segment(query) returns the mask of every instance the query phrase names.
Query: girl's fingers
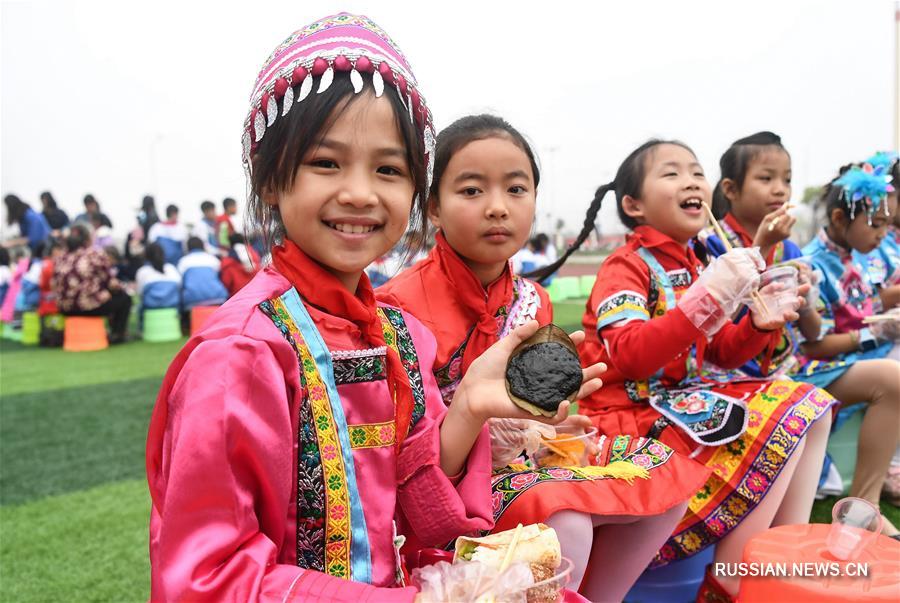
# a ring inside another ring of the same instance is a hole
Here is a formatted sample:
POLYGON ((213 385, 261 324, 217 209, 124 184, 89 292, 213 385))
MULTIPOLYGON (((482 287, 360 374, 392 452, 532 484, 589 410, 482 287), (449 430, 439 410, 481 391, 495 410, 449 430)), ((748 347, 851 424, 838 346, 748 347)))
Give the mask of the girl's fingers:
POLYGON ((585 338, 585 334, 583 330, 578 330, 569 334, 570 338, 576 346, 581 344, 585 338))
POLYGON ((521 343, 533 335, 539 329, 539 322, 532 320, 515 329, 506 337, 502 339, 499 343, 507 353, 507 355, 511 354, 513 349, 521 343))
POLYGON ((600 376, 607 370, 607 366, 603 363, 598 363, 583 369, 583 381, 587 381, 595 378, 600 376))
POLYGON ((576 399, 580 400, 592 394, 601 388, 603 384, 602 380, 598 378, 594 378, 583 382, 576 399))
POLYGON ((587 430, 593 426, 592 422, 588 416, 577 414, 568 417, 568 421, 569 425, 587 430))
POLYGON ((555 416, 549 419, 548 423, 555 425, 560 423, 566 419, 569 415, 569 411, 570 403, 567 399, 561 403, 555 416))

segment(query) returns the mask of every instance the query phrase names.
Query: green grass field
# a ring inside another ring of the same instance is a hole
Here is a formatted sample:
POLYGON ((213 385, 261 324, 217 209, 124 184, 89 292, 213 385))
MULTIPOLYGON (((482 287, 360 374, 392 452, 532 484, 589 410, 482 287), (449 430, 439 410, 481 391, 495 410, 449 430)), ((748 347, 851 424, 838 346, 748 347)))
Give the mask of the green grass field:
MULTIPOLYGON (((165 369, 183 342, 160 344, 136 342, 98 352, 75 353, 26 347, 4 340, 0 344, 0 601, 145 601, 149 595, 148 533, 149 500, 144 473, 144 449, 148 419, 165 369)), ((570 331, 580 328, 584 300, 555 304, 555 322, 570 331)), ((813 521, 829 522, 832 501, 817 502, 813 521)), ((882 507, 893 523, 900 523, 900 514, 894 507, 882 507)))

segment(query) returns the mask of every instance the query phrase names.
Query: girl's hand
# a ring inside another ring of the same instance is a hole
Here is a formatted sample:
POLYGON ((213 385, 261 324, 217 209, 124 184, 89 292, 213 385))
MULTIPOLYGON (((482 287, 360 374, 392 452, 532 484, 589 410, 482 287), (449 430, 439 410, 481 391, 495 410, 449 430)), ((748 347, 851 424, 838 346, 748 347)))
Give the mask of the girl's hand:
MULTIPOLYGON (((755 327, 760 330, 767 331, 778 330, 784 327, 786 323, 792 322, 799 319, 798 310, 804 305, 806 296, 810 289, 810 284, 806 283, 798 287, 794 304, 773 315, 771 308, 767 311, 759 307, 757 303, 753 303, 750 307, 752 320, 755 327)), ((764 300, 777 293, 778 283, 772 283, 760 289, 760 295, 764 300)))
MULTIPOLYGON (((559 424, 568 417, 570 402, 563 401, 554 417, 535 416, 514 404, 507 393, 505 376, 508 360, 514 349, 538 330, 539 324, 535 321, 530 321, 493 345, 471 364, 454 395, 451 407, 461 404, 468 416, 475 421, 483 423, 490 418, 507 418, 528 419, 550 424, 559 424)), ((583 369, 583 383, 577 395, 578 400, 595 392, 603 385, 599 377, 606 369, 605 364, 599 363, 583 369)), ((584 340, 584 332, 578 331, 570 335, 576 346, 584 340)))
POLYGON ((764 251, 763 256, 766 257, 769 249, 773 246, 789 237, 793 226, 797 219, 787 213, 789 204, 785 203, 776 210, 770 213, 764 218, 760 224, 753 242, 753 246, 758 246, 764 251))
MULTIPOLYGON (((569 416, 556 427, 557 434, 562 433, 572 434, 578 436, 587 433, 593 426, 592 420, 584 415, 577 414, 569 416)), ((586 451, 588 455, 592 457, 597 455, 600 451, 599 447, 595 441, 587 440, 586 451)))

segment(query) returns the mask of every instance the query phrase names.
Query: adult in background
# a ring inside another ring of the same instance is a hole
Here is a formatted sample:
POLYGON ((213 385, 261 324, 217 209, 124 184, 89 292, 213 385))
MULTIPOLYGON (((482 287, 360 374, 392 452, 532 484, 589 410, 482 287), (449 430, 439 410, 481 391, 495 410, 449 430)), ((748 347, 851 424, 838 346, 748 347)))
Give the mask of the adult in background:
POLYGON ((7 225, 18 224, 20 236, 3 242, 3 246, 8 248, 26 245, 30 248, 32 256, 40 256, 39 251, 44 241, 50 236, 51 228, 44 216, 34 210, 15 195, 9 194, 4 197, 7 213, 7 225))
POLYGON ((101 211, 99 203, 91 193, 85 195, 83 202, 85 208, 85 212, 80 214, 75 218, 74 222, 81 222, 87 224, 91 224, 91 216, 97 214, 102 225, 112 229, 113 226, 111 221, 107 215, 101 211))
POLYGON ((58 236, 61 230, 68 226, 70 222, 68 215, 62 209, 58 207, 57 202, 48 190, 40 194, 40 200, 42 204, 42 213, 50 227, 54 232, 54 236, 58 236))
POLYGON ((108 256, 103 251, 93 248, 90 230, 85 224, 76 222, 72 227, 66 241, 67 253, 56 261, 51 284, 56 296, 58 307, 63 314, 69 316, 105 316, 109 318, 110 332, 110 343, 122 343, 126 340, 127 327, 132 300, 112 273, 112 264, 108 256))
POLYGON ((179 210, 177 206, 171 204, 166 207, 166 220, 154 224, 148 232, 147 241, 158 244, 162 249, 167 263, 176 265, 183 255, 187 236, 187 232, 184 226, 178 222, 179 210))

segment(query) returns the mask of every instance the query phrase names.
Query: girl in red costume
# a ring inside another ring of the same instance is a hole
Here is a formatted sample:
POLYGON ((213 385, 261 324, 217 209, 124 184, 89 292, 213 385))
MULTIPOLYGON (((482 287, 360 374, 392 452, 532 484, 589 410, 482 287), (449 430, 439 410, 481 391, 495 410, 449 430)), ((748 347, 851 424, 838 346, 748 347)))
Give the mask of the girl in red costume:
MULTIPOLYGON (((615 192, 619 217, 632 231, 625 246, 615 251, 601 266, 582 321, 588 336, 581 347, 582 363, 606 362, 605 386, 579 405, 603 433, 622 433, 656 438, 712 470, 712 476, 690 501, 688 511, 657 555, 656 565, 687 557, 716 544, 716 562, 739 562, 747 539, 772 525, 807 523, 824 455, 833 398, 810 385, 788 381, 764 381, 728 373, 767 349, 770 354, 785 322, 798 318, 794 310, 777 317, 754 309, 736 324, 729 320, 757 288, 765 264, 756 248, 735 249, 704 266, 690 244, 707 222, 703 204, 710 204, 711 190, 694 153, 680 142, 649 141, 630 154, 619 168, 614 181, 597 189, 579 238, 560 260, 559 265, 587 238, 606 193, 615 192), (718 365, 715 371, 702 370, 712 364, 718 365)), ((727 600, 738 592, 738 579, 716 579, 708 572, 698 600, 727 600)), ((797 293, 796 308, 802 303, 803 287, 797 293)), ((548 275, 559 267, 553 264, 544 270, 548 275)))
MULTIPOLYGON (((511 273, 510 259, 528 239, 535 212, 536 193, 540 175, 532 150, 521 134, 501 118, 485 115, 463 117, 438 135, 434 176, 428 208, 429 219, 437 229, 436 245, 428 257, 379 288, 376 293, 387 302, 400 306, 421 320, 437 337, 437 357, 432 371, 448 405, 472 363, 497 341, 518 326, 534 319, 544 326, 552 321, 552 308, 547 294, 540 285, 511 273)), ((708 471, 692 461, 678 457, 670 448, 653 439, 608 433, 601 437, 600 456, 602 465, 619 460, 648 470, 647 479, 624 480, 601 475, 587 477, 568 467, 528 468, 515 459, 547 433, 541 424, 527 420, 497 420, 491 422, 494 474, 492 480, 493 514, 499 531, 520 523, 546 522, 558 532, 563 554, 574 561, 573 584, 583 581, 581 592, 593 601, 620 601, 683 514, 686 501, 705 481, 708 471)), ((581 432, 591 424, 586 417, 572 416, 568 428, 581 432)))

